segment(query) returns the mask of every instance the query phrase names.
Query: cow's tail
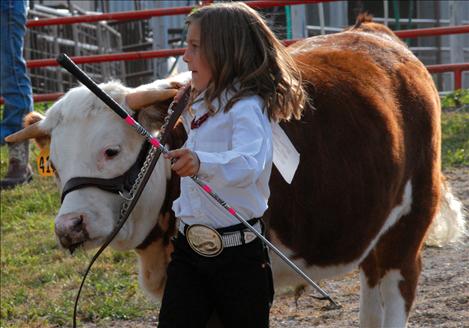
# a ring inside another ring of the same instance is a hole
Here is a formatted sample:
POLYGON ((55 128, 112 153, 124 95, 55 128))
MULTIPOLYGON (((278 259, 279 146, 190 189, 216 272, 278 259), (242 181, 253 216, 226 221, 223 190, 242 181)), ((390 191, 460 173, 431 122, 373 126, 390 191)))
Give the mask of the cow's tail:
POLYGON ((462 242, 464 236, 467 236, 467 233, 465 221, 465 211, 463 205, 459 199, 454 196, 448 183, 442 180, 441 186, 442 190, 442 194, 439 211, 429 229, 426 241, 426 245, 430 246, 441 247, 451 244, 460 243, 462 242))

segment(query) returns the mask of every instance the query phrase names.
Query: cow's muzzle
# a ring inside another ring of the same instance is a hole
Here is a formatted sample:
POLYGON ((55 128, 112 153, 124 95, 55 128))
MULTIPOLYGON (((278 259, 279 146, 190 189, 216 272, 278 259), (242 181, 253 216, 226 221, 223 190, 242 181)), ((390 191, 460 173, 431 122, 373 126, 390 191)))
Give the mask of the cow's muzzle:
POLYGON ((82 213, 67 213, 56 218, 55 228, 55 232, 62 247, 68 249, 72 253, 79 247, 89 240, 89 235, 86 229, 85 222, 86 215, 82 213))

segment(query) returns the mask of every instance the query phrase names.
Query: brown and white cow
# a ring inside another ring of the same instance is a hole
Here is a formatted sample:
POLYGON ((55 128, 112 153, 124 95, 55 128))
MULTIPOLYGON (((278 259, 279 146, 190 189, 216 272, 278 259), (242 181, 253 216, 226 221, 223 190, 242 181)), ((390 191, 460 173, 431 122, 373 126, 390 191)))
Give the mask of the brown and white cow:
MULTIPOLYGON (((359 266, 361 283, 360 319, 361 327, 405 327, 412 304, 421 268, 420 252, 428 230, 439 209, 440 198, 452 199, 449 192, 442 192, 442 177, 440 163, 440 101, 431 77, 423 65, 391 31, 362 16, 354 27, 341 33, 310 38, 295 44, 289 48, 301 70, 311 101, 301 120, 281 123, 283 128, 301 154, 301 162, 292 183, 288 185, 274 168, 272 175, 269 209, 265 216, 271 240, 293 259, 315 280, 345 273, 359 266)), ((70 91, 48 111, 45 118, 12 137, 9 141, 44 135, 51 135, 51 157, 58 172, 60 186, 74 176, 113 177, 125 171, 136 158, 142 139, 82 86, 70 91)), ((140 261, 140 280, 144 289, 152 295, 159 295, 164 287, 166 265, 171 251, 169 238, 174 231, 174 219, 169 206, 178 193, 178 178, 171 175, 167 162, 161 159, 138 206, 112 246, 118 249, 136 248, 140 261)), ((87 249, 99 245, 115 225, 121 200, 119 196, 94 188, 86 188, 71 192, 66 196, 56 218, 56 232, 63 247, 70 248, 80 244, 87 249)), ((440 209, 442 221, 449 222, 448 231, 463 231, 463 221, 461 209, 453 198, 452 205, 440 209)), ((112 82, 101 86, 120 102, 133 91, 112 82)), ((273 264, 275 277, 287 277, 292 285, 294 275, 273 256, 273 264)), ((174 130, 169 144, 173 148, 182 146, 185 136, 180 124, 174 130)), ((170 80, 162 80, 142 88, 154 90, 155 94, 168 87, 170 80)))

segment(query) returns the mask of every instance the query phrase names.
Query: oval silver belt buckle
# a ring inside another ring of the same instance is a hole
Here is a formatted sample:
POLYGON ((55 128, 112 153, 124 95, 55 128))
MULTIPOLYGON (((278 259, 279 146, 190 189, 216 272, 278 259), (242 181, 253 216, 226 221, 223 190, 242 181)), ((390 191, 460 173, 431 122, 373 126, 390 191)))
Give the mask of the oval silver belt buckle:
POLYGON ((207 257, 214 257, 218 255, 222 252, 223 248, 223 243, 220 234, 214 229, 204 225, 199 224, 195 224, 188 227, 185 233, 187 242, 193 250, 200 255, 207 257))

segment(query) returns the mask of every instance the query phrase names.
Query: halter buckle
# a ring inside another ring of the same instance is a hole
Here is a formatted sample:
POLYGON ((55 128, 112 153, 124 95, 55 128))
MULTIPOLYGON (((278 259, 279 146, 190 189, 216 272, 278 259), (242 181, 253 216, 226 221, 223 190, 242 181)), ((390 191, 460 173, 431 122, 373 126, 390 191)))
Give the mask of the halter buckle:
POLYGON ((135 196, 130 195, 130 193, 120 191, 118 192, 121 197, 125 200, 128 201, 132 201, 134 197, 135 196))

